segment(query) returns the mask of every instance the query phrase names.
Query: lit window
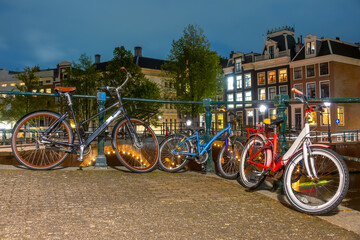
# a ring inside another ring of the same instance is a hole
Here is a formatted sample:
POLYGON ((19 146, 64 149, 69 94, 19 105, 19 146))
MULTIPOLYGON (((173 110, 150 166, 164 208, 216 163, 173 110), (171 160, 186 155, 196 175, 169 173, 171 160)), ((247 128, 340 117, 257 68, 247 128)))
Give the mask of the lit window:
POLYGON ((250 88, 251 86, 251 74, 249 73, 247 74, 245 74, 245 88, 250 88))
POLYGON ((329 107, 325 107, 324 109, 323 107, 322 120, 322 125, 331 125, 331 118, 330 109, 329 107))
MULTIPOLYGON (((236 101, 238 102, 242 102, 243 100, 243 94, 241 93, 236 93, 236 101)), ((237 104, 236 107, 242 107, 242 104, 237 104)))
POLYGON ((237 75, 236 78, 236 85, 237 89, 241 89, 242 87, 242 75, 237 75))
POLYGON ((315 42, 313 41, 311 42, 307 42, 306 45, 306 54, 314 54, 315 52, 315 42))
POLYGON ((276 88, 274 87, 269 87, 268 92, 269 90, 269 92, 268 96, 269 100, 275 99, 274 98, 276 94, 276 88))
POLYGON ((310 65, 306 66, 306 74, 307 78, 312 77, 316 76, 315 75, 314 65, 310 65))
MULTIPOLYGON (((227 101, 230 102, 234 101, 234 99, 233 94, 228 94, 227 97, 227 101)), ((228 108, 230 109, 234 108, 234 104, 228 104, 228 108)))
POLYGON ((265 83, 265 73, 261 72, 263 73, 258 73, 258 85, 264 85, 265 83))
POLYGON ((312 126, 316 126, 317 124, 317 116, 316 112, 311 112, 310 119, 310 125, 312 126))
POLYGON ((269 113, 270 119, 276 119, 277 118, 276 109, 269 109, 269 113))
POLYGON ((283 70, 279 70, 279 82, 286 82, 287 80, 287 69, 281 69, 283 70))
POLYGON ((15 86, 16 84, 15 83, 11 83, 10 86, 15 86))
POLYGON ((337 118, 339 119, 339 123, 338 125, 344 126, 344 107, 340 106, 338 107, 337 108, 337 118))
POLYGON ((288 95, 288 86, 284 85, 286 86, 279 86, 279 94, 288 95))
POLYGON ((24 86, 26 84, 24 83, 20 83, 20 86, 24 86))
POLYGON ((46 93, 51 93, 51 88, 47 88, 46 91, 46 93))
POLYGON ((269 72, 268 73, 268 84, 271 84, 276 82, 276 72, 275 71, 271 71, 269 72))
POLYGON ((330 97, 329 90, 329 81, 325 81, 327 82, 320 82, 320 98, 328 98, 330 97))
POLYGON ((328 67, 328 62, 324 63, 320 63, 320 75, 327 75, 329 74, 328 67))
POLYGON ((40 93, 44 93, 44 89, 40 89, 39 91, 40 93))
POLYGON ((265 88, 262 88, 258 89, 258 100, 266 100, 266 89, 265 88))
POLYGON ((307 97, 312 98, 316 98, 316 88, 315 83, 308 83, 306 84, 307 90, 307 94, 306 92, 307 97))
POLYGON ((3 84, 0 86, 5 87, 7 86, 7 84, 3 84))
POLYGON ((301 67, 297 67, 295 68, 294 69, 294 79, 301 79, 302 77, 302 68, 301 67))
POLYGON ((229 76, 227 79, 227 86, 228 90, 233 90, 234 88, 234 84, 233 86, 234 82, 234 77, 233 76, 229 76))
MULTIPOLYGON (((252 101, 252 96, 251 91, 246 91, 245 94, 245 101, 252 101)), ((251 104, 247 104, 244 106, 251 106, 251 104)))

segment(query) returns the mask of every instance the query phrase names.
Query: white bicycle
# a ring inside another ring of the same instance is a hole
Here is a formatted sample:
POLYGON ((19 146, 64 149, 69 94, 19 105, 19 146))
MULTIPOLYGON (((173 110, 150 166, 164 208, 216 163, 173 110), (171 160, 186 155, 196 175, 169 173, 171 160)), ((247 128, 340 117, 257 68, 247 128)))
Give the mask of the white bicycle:
POLYGON ((283 176, 283 183, 284 191, 288 200, 295 209, 301 212, 314 215, 319 215, 327 213, 337 207, 346 195, 349 185, 349 173, 345 163, 339 155, 330 149, 328 145, 314 144, 311 143, 310 134, 310 126, 311 112, 315 110, 309 106, 307 98, 303 93, 293 87, 292 91, 298 95, 300 100, 306 104, 305 126, 295 141, 286 153, 282 156, 277 155, 277 138, 276 129, 283 121, 283 119, 274 119, 276 120, 265 119, 263 123, 272 125, 275 128, 273 132, 263 129, 248 129, 248 140, 245 145, 241 158, 239 176, 237 180, 244 187, 250 189, 255 189, 264 181, 267 176, 271 176, 275 179, 279 179, 283 176))

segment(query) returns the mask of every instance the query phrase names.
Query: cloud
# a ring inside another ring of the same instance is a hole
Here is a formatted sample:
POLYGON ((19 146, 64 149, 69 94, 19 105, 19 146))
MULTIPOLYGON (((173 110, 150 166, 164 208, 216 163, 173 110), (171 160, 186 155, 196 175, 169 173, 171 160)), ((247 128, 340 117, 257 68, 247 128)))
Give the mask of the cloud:
POLYGON ((66 56, 65 52, 61 50, 61 45, 55 41, 52 36, 44 32, 37 30, 31 30, 26 33, 25 38, 25 39, 30 47, 31 51, 31 55, 32 53, 34 57, 39 63, 47 63, 58 60, 59 61, 66 56))

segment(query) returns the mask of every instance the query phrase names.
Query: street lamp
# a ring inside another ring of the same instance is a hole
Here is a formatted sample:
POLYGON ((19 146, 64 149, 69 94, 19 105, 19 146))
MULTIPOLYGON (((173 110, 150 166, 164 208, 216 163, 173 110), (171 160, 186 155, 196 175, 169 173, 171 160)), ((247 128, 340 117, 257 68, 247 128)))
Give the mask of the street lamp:
POLYGON ((332 143, 331 137, 330 126, 330 109, 331 103, 329 102, 324 102, 325 107, 327 107, 327 111, 328 119, 327 117, 328 123, 328 137, 329 143, 332 143))

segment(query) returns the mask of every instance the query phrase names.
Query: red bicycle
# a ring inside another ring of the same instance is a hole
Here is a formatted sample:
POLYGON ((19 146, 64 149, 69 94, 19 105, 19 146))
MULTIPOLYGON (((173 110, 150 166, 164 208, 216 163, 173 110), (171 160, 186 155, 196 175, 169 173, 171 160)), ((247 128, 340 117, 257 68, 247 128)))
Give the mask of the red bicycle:
POLYGON ((282 156, 277 154, 277 146, 278 140, 276 131, 278 126, 283 123, 283 119, 274 119, 276 120, 265 119, 263 123, 273 126, 273 132, 265 129, 247 129, 248 133, 248 140, 245 145, 241 158, 239 176, 237 180, 244 187, 250 189, 256 189, 265 179, 268 176, 278 179, 282 178, 285 195, 291 204, 299 211, 309 214, 325 214, 338 206, 345 196, 347 192, 349 184, 349 172, 344 162, 340 156, 329 148, 329 146, 311 143, 310 134, 310 128, 311 112, 315 110, 309 106, 307 98, 303 93, 295 89, 291 90, 298 95, 300 100, 306 104, 305 126, 288 151, 282 156))

